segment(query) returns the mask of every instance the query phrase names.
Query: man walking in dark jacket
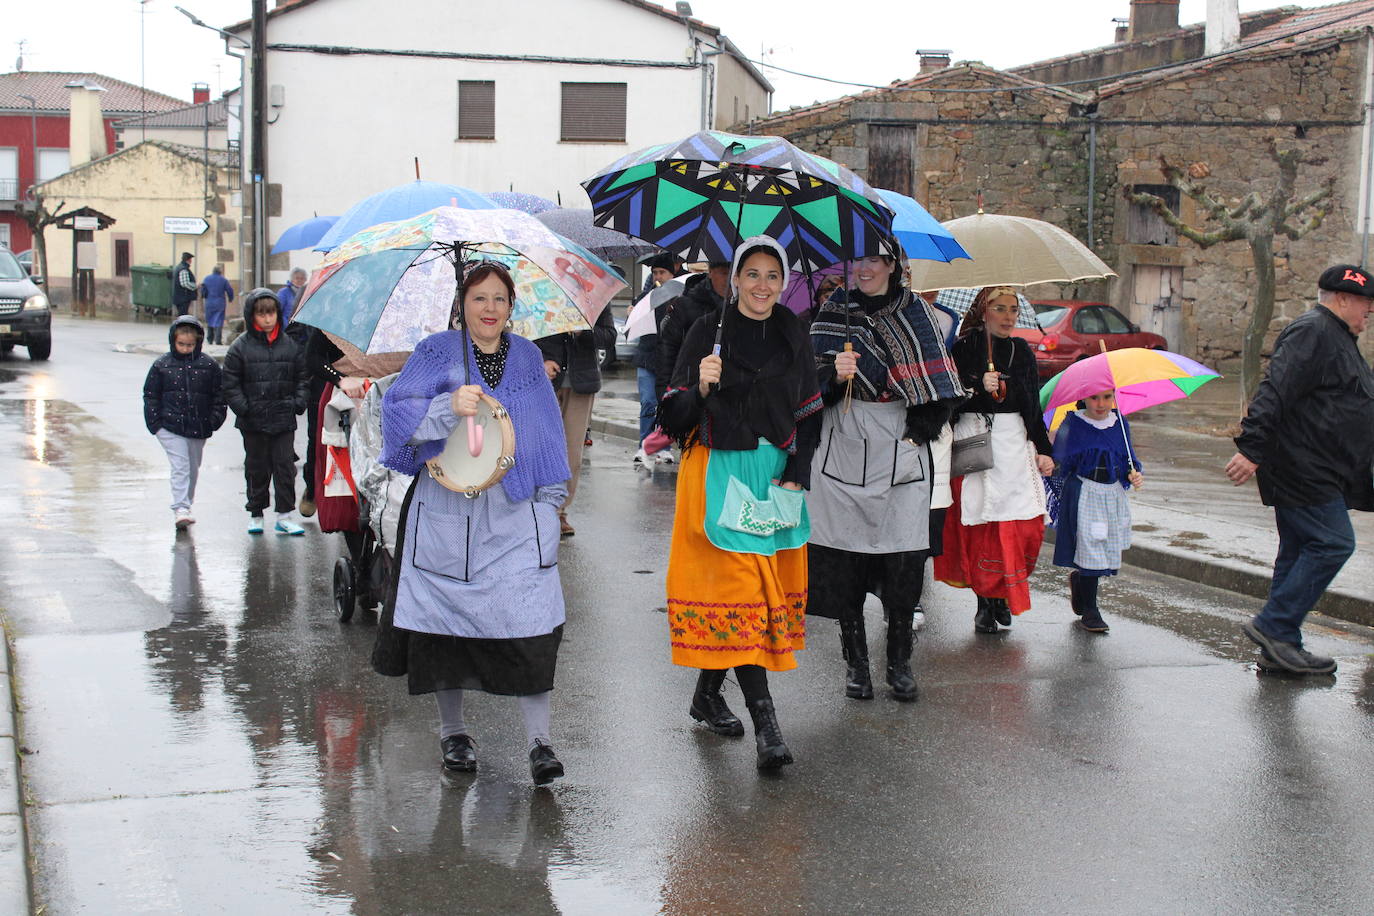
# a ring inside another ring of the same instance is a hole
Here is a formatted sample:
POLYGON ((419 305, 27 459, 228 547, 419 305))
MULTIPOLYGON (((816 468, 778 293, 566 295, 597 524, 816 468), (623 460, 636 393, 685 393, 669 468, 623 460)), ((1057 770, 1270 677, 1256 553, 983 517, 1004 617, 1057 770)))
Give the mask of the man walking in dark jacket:
POLYGON ((188 314, 192 305, 198 297, 198 287, 196 279, 191 267, 192 254, 188 252, 183 252, 179 263, 173 272, 172 303, 178 317, 188 314))
POLYGON ((1278 335, 1269 368, 1254 397, 1236 442, 1238 450, 1226 467, 1227 476, 1238 486, 1256 475, 1263 504, 1273 507, 1280 541, 1268 600, 1257 616, 1243 626, 1245 634, 1262 648, 1262 666, 1300 674, 1331 674, 1337 669, 1335 660, 1305 651, 1300 630, 1305 617, 1354 551, 1355 540, 1348 510, 1374 511, 1374 378, 1356 343, 1374 309, 1374 275, 1350 264, 1327 268, 1319 279, 1318 305, 1295 320, 1278 335))
POLYGON ((730 264, 726 262, 713 262, 709 266, 706 276, 690 278, 682 295, 665 304, 658 328, 658 375, 660 400, 666 389, 667 380, 672 378, 678 354, 688 331, 704 315, 716 313, 722 309, 729 290, 729 276, 730 264))

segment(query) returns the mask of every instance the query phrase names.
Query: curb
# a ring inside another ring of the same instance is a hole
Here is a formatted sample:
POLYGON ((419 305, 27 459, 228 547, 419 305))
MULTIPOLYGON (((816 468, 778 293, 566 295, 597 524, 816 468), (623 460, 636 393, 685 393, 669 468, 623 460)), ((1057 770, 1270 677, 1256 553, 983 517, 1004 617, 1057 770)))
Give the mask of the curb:
POLYGON ((14 669, 12 648, 6 631, 3 635, 5 646, 0 661, 0 677, 4 677, 4 685, 0 692, 0 911, 18 914, 32 912, 32 894, 28 864, 27 833, 14 698, 14 669))
MULTIPOLYGON (((1268 598, 1272 577, 1267 573, 1203 559, 1194 554, 1162 547, 1136 544, 1123 553, 1123 564, 1243 595, 1263 601, 1268 598)), ((1343 592, 1327 590, 1312 611, 1329 617, 1367 626, 1374 626, 1374 600, 1343 592)), ((596 416, 594 412, 590 423, 593 430, 635 441, 638 436, 638 426, 619 420, 596 416)), ((1054 543, 1054 529, 1046 527, 1045 544, 1054 543)))

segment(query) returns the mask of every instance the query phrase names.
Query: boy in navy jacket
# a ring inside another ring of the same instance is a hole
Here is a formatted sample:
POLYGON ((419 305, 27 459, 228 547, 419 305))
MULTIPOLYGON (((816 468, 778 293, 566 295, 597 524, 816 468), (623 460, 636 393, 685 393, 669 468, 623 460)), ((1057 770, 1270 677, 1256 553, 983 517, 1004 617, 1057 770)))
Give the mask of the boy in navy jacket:
POLYGON ((148 372, 143 391, 145 423, 166 451, 171 470, 172 509, 177 530, 183 530, 194 523, 191 509, 205 441, 222 425, 226 417, 221 370, 215 361, 201 352, 205 334, 202 324, 193 316, 180 316, 169 327, 169 352, 156 360, 148 372))

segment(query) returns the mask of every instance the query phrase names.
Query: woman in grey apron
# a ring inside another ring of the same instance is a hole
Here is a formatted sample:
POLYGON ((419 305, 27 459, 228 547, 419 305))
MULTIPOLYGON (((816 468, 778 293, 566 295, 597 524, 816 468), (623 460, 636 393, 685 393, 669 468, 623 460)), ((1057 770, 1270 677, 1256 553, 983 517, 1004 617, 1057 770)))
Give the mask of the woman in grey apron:
POLYGON ((825 404, 820 445, 813 465, 808 505, 812 521, 808 613, 839 620, 846 671, 846 695, 860 700, 873 698, 863 609, 866 593, 881 598, 887 620, 887 681, 896 700, 913 701, 919 692, 910 665, 914 641, 913 615, 920 601, 930 540, 930 504, 934 479, 930 446, 966 394, 929 306, 904 287, 898 259, 876 255, 851 264, 856 288, 839 291, 821 307, 810 330, 825 404))

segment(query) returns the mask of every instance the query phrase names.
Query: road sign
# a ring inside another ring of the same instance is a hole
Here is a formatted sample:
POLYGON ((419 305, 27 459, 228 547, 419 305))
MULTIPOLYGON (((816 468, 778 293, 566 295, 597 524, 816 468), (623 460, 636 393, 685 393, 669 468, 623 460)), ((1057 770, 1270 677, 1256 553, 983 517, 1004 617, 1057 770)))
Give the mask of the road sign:
POLYGON ((198 217, 164 217, 164 233, 179 235, 202 235, 208 230, 208 224, 205 219, 198 217))

